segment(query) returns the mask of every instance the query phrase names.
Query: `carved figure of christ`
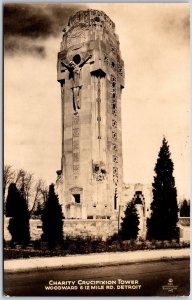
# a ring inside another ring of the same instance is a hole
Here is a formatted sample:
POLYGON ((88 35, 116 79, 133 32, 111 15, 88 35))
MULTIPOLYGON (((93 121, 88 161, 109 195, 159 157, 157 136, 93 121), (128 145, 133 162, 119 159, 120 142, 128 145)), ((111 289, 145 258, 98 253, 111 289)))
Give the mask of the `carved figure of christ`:
POLYGON ((93 55, 89 55, 83 62, 78 64, 73 61, 69 61, 71 62, 68 64, 61 62, 62 66, 66 67, 69 72, 69 78, 72 78, 73 82, 72 93, 73 91, 73 107, 75 112, 77 112, 77 110, 81 108, 80 90, 81 90, 82 85, 80 85, 80 76, 81 70, 82 68, 85 64, 92 56, 93 55))

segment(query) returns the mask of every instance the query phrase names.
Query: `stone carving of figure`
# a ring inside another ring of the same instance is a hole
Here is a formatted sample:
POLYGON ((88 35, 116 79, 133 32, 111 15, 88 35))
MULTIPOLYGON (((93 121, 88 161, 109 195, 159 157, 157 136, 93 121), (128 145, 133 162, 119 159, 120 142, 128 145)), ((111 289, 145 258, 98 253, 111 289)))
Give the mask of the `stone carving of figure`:
POLYGON ((97 163, 93 165, 93 170, 94 176, 97 182, 98 181, 103 181, 105 179, 106 175, 106 171, 104 166, 102 162, 98 163, 97 163))
POLYGON ((81 70, 84 65, 92 56, 93 55, 89 55, 83 62, 78 64, 73 61, 70 61, 69 65, 63 62, 61 64, 67 68, 69 72, 69 78, 72 78, 73 80, 73 85, 72 89, 73 93, 73 107, 75 112, 77 113, 77 110, 80 109, 81 105, 80 98, 80 91, 82 86, 80 82, 80 76, 81 70))

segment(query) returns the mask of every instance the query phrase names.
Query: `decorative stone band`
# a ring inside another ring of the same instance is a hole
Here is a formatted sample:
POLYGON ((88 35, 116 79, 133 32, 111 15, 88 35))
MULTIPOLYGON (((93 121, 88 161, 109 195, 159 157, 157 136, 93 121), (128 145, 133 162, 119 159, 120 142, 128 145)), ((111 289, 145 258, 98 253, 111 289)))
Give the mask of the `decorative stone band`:
POLYGON ((79 169, 80 151, 79 142, 80 128, 79 115, 77 114, 72 116, 72 147, 73 153, 72 151, 73 159, 73 173, 74 177, 78 177, 79 175, 79 169))
POLYGON ((110 80, 111 88, 111 100, 112 118, 112 133, 111 131, 112 137, 112 152, 113 170, 113 181, 115 185, 116 186, 117 186, 119 181, 118 168, 118 150, 117 143, 118 145, 117 123, 118 125, 117 118, 117 105, 116 86, 116 79, 112 74, 111 77, 111 82, 110 80))

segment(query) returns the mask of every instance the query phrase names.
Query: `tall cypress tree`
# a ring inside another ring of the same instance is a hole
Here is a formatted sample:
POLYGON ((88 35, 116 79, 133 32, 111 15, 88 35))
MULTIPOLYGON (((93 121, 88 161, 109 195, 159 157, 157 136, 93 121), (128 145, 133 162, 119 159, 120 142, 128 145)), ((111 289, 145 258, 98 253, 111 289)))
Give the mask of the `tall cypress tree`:
POLYGON ((9 187, 6 206, 6 216, 10 218, 9 222, 8 229, 12 237, 12 244, 14 245, 15 243, 21 245, 25 246, 29 243, 30 239, 29 220, 29 213, 25 197, 24 198, 23 188, 19 191, 14 183, 11 183, 9 187))
POLYGON ((178 216, 177 193, 175 185, 175 180, 173 176, 174 165, 170 157, 171 155, 169 149, 168 143, 164 137, 162 143, 154 171, 155 171, 156 175, 152 184, 153 200, 151 204, 151 215, 147 222, 147 230, 148 228, 147 237, 148 239, 163 240, 169 240, 174 239, 178 237, 178 232, 177 228, 178 216))
POLYGON ((121 238, 124 240, 126 240, 137 239, 139 228, 139 219, 134 199, 132 201, 128 203, 125 211, 125 215, 122 219, 120 234, 121 238))
POLYGON ((54 247, 57 244, 63 240, 63 221, 64 217, 63 217, 61 205, 59 203, 57 195, 55 193, 54 186, 52 183, 49 188, 49 192, 47 200, 45 204, 45 206, 42 213, 42 227, 43 229, 42 240, 48 242, 50 248, 54 247))
POLYGON ((16 209, 17 209, 18 194, 18 190, 15 183, 11 183, 9 186, 8 191, 6 202, 6 204, 5 213, 7 217, 14 217, 16 209))

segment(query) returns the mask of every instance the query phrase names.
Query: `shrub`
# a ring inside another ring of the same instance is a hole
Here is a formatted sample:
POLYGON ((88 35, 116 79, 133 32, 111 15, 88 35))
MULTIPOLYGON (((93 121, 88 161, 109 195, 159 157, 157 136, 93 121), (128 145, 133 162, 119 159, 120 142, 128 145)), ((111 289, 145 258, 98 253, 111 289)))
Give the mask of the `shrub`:
POLYGON ((130 203, 128 203, 125 211, 125 215, 122 219, 121 227, 120 231, 120 235, 123 240, 129 240, 136 239, 139 231, 139 219, 134 199, 130 203))

